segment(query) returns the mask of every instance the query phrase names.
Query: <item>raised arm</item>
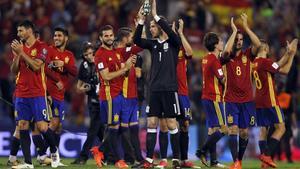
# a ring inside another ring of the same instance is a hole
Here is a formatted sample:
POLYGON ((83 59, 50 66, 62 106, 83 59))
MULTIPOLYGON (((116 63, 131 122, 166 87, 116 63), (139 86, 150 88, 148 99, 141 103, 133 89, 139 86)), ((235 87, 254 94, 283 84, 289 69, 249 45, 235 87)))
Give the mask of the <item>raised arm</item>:
POLYGON ((233 31, 226 44, 223 53, 222 51, 222 56, 220 57, 220 61, 222 65, 226 64, 227 63, 233 58, 229 57, 232 56, 231 54, 237 32, 237 29, 234 23, 233 16, 231 19, 231 25, 232 31, 233 31))
POLYGON ((280 67, 279 72, 284 74, 288 74, 289 70, 290 71, 293 61, 295 55, 297 51, 298 39, 294 39, 290 44, 287 42, 287 50, 282 58, 278 63, 278 64, 280 67), (286 59, 287 57, 287 61, 285 61, 286 59), (285 64, 282 63, 285 62, 285 64), (284 61, 281 61, 282 60, 284 61), (280 65, 281 64, 283 65, 280 65))
POLYGON ((154 19, 163 30, 168 36, 169 40, 170 38, 170 44, 171 42, 174 46, 179 47, 180 47, 181 44, 180 39, 177 35, 168 24, 165 20, 161 19, 157 14, 156 5, 156 0, 153 0, 152 5, 152 15, 154 18, 154 19))
POLYGON ((248 35, 249 36, 252 43, 252 46, 251 51, 252 55, 255 55, 257 51, 257 50, 261 43, 259 39, 253 31, 249 28, 247 18, 249 17, 244 13, 242 13, 241 17, 242 21, 242 25, 245 31, 248 35))
POLYGON ((134 33, 133 40, 136 45, 144 49, 151 49, 152 45, 152 42, 149 40, 142 38, 143 29, 145 20, 145 16, 143 15, 142 14, 142 7, 141 7, 138 13, 137 18, 138 18, 137 20, 137 24, 138 22, 136 29, 134 33))
POLYGON ((180 38, 184 49, 186 53, 186 56, 189 58, 191 58, 193 54, 193 51, 191 46, 187 40, 183 33, 184 23, 182 19, 179 19, 178 23, 179 22, 178 34, 180 38))

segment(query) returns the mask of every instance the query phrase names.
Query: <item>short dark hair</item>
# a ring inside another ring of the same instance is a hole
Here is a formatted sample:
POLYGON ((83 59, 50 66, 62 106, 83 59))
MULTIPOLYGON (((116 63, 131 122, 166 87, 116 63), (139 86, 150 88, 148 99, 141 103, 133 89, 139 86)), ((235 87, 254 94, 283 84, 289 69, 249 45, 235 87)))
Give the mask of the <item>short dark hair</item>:
POLYGON ((83 41, 82 48, 82 52, 85 52, 89 49, 93 49, 94 50, 95 49, 93 44, 91 42, 87 41, 85 41, 84 43, 83 41))
POLYGON ((69 36, 68 30, 62 27, 56 27, 54 30, 54 32, 59 31, 57 32, 62 32, 65 36, 69 36))
POLYGON ((40 32, 37 28, 35 31, 34 29, 34 36, 37 38, 41 37, 40 36, 40 32))
POLYGON ((102 36, 103 36, 103 32, 109 30, 113 30, 113 27, 110 25, 104 25, 106 26, 102 26, 99 31, 99 35, 102 36))
POLYGON ((119 29, 117 33, 115 41, 119 42, 120 41, 125 37, 129 36, 131 32, 132 33, 133 32, 131 28, 127 27, 123 27, 119 29))
POLYGON ((210 53, 211 52, 215 50, 215 45, 219 43, 219 38, 217 34, 213 32, 211 32, 207 33, 204 37, 204 45, 210 53))
POLYGON ((161 15, 158 16, 163 20, 168 23, 168 22, 167 18, 161 15))
POLYGON ((30 29, 28 28, 32 29, 33 32, 35 29, 35 25, 33 24, 34 23, 29 20, 25 20, 23 21, 17 25, 19 26, 17 27, 25 27, 26 29, 30 29))

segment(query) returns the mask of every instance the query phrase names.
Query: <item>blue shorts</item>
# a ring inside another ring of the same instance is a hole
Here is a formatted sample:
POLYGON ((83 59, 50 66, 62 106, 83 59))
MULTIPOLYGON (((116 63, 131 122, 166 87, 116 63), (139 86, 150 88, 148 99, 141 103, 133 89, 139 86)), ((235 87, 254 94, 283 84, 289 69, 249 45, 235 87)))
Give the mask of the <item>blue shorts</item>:
POLYGON ((256 109, 257 115, 257 125, 260 126, 272 126, 273 124, 284 123, 284 115, 280 107, 278 106, 274 106, 276 107, 268 108, 258 108, 256 109))
POLYGON ((45 121, 49 120, 49 117, 47 112, 46 97, 41 96, 41 97, 24 98, 16 97, 15 102, 15 116, 17 121, 21 120, 32 121, 32 120, 36 122, 41 121, 45 121))
POLYGON ((124 105, 122 109, 121 116, 121 123, 135 125, 139 124, 138 123, 138 102, 137 98, 124 98, 124 105))
POLYGON ((56 99, 52 99, 51 112, 52 110, 52 117, 56 117, 60 119, 60 121, 63 121, 64 119, 65 114, 63 113, 65 112, 64 109, 64 101, 60 101, 56 99))
POLYGON ((123 106, 122 105, 124 104, 125 100, 122 94, 119 94, 119 95, 113 98, 111 99, 113 100, 100 100, 100 121, 105 124, 111 125, 115 125, 120 124, 120 118, 123 106))
POLYGON ((244 129, 245 129, 251 126, 255 126, 256 122, 256 118, 255 103, 253 102, 240 103, 236 103, 226 102, 225 104, 225 108, 227 124, 228 126, 237 125, 239 128, 244 129))
POLYGON ((222 102, 218 102, 210 100, 203 99, 202 102, 203 107, 206 114, 206 119, 207 127, 211 128, 216 127, 220 127, 221 125, 225 125, 224 117, 224 113, 223 104, 222 102))
POLYGON ((192 116, 190 106, 190 101, 188 96, 182 95, 178 95, 180 110, 181 113, 180 114, 177 118, 177 120, 191 120, 192 118, 192 116))

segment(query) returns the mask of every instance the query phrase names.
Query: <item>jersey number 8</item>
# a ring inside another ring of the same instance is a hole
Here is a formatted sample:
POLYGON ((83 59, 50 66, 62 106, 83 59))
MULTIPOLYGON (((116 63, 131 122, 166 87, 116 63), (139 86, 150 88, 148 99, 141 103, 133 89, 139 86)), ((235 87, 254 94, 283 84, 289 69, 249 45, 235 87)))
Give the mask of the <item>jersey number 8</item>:
POLYGON ((258 71, 254 71, 253 73, 255 81, 256 87, 256 88, 260 90, 262 88, 262 84, 259 78, 259 76, 257 72, 258 71))
POLYGON ((241 74, 241 70, 240 66, 237 66, 236 69, 236 73, 239 77, 241 74))

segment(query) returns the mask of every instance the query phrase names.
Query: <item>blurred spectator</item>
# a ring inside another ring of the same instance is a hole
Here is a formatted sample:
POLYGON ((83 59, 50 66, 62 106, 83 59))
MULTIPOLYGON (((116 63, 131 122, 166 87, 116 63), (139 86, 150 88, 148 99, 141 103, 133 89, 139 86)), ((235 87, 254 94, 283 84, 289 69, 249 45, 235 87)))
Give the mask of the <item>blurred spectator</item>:
POLYGON ((11 82, 10 69, 10 64, 12 63, 13 57, 12 53, 11 52, 10 43, 6 44, 4 48, 4 52, 0 54, 0 95, 1 99, 0 104, 1 105, 0 110, 1 110, 0 113, 7 113, 3 115, 9 115, 13 121, 14 119, 13 111, 12 98, 12 91, 13 89, 11 85, 12 81, 11 82))
POLYGON ((65 5, 63 0, 59 0, 57 1, 53 1, 54 6, 55 8, 52 14, 51 19, 52 27, 60 26, 65 27, 72 22, 71 21, 72 18, 70 14, 66 9, 65 11, 65 5))

